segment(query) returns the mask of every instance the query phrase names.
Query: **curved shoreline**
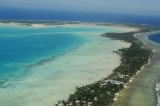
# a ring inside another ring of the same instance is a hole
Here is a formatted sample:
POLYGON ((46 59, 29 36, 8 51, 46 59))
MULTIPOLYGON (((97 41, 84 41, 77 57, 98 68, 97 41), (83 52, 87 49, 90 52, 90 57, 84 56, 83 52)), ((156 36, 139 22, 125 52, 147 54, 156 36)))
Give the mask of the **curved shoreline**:
MULTIPOLYGON (((123 86, 124 82, 120 81, 114 79, 115 76, 113 72, 108 78, 105 78, 99 82, 98 80, 96 83, 88 85, 87 86, 92 88, 93 87, 97 87, 93 85, 95 84, 99 84, 97 85, 103 87, 103 86, 107 88, 108 89, 105 85, 107 84, 111 87, 112 87, 113 90, 114 88, 113 92, 115 92, 115 95, 114 93, 112 94, 112 89, 111 92, 109 91, 105 93, 108 95, 113 95, 111 97, 110 99, 112 104, 113 100, 112 102, 113 98, 111 98, 117 96, 120 94, 116 93, 123 88, 122 84, 123 86), (116 89, 117 87, 117 90, 114 90, 116 89), (117 85, 118 83, 118 87, 117 85)), ((121 56, 121 52, 117 51, 115 51, 115 52, 121 56)), ((92 100, 88 100, 88 103, 90 104, 94 103, 90 101, 92 100)), ((95 97, 93 98, 96 102, 98 98, 95 97)), ((76 89, 80 89, 81 91, 81 88, 85 88, 85 86, 81 87, 76 89)), ((33 27, 43 27, 41 26, 36 26, 38 25, 34 26, 33 24, 33 27)), ((128 81, 133 81, 133 82, 136 80, 131 80, 134 78, 132 78, 128 81)), ((76 102, 79 103, 81 102, 77 100, 76 102)), ((139 73, 139 71, 136 73, 141 74, 142 72, 139 73)), ((144 64, 143 66, 140 67, 143 68, 144 68, 144 64)), ((98 105, 100 104, 96 104, 96 106, 98 105)), ((137 75, 134 76, 137 77, 137 75)), ((91 90, 87 91, 90 92, 90 91, 91 90)), ((113 99, 116 100, 116 98, 113 99)), ((104 93, 99 93, 102 94, 104 93)), ((83 103, 85 102, 84 100, 83 103)), ((93 92, 95 92, 94 90, 93 92)), ((101 106, 103 106, 102 104, 101 106)))
MULTIPOLYGON (((6 105, 4 106, 9 106, 14 103, 14 104, 24 106, 33 104, 36 106, 42 106, 43 104, 47 104, 48 106, 54 103, 56 103, 57 99, 55 98, 67 98, 69 92, 74 92, 76 86, 79 85, 89 84, 94 82, 102 78, 108 75, 107 73, 112 73, 112 69, 113 69, 120 64, 120 57, 112 52, 113 50, 111 49, 118 49, 122 47, 128 47, 128 43, 123 43, 120 41, 113 41, 106 38, 106 39, 98 35, 103 34, 101 33, 93 33, 95 32, 88 33, 84 32, 82 36, 90 37, 95 41, 93 42, 88 42, 88 45, 84 47, 84 46, 79 47, 82 49, 76 49, 76 52, 68 54, 69 56, 68 58, 62 57, 64 61, 59 61, 52 63, 54 62, 48 62, 51 64, 36 67, 33 70, 37 69, 34 72, 31 77, 27 77, 25 81, 19 81, 12 83, 20 86, 14 86, 13 90, 10 88, 6 88, 2 91, 1 96, 2 99, 0 100, 1 104, 6 105), (55 81, 54 79, 54 75, 57 75, 55 76, 63 79, 61 80, 55 81), (53 70, 57 70, 56 73, 50 73, 47 71, 51 71, 53 70), (55 66, 61 66, 60 70, 55 69, 55 66), (65 74, 61 73, 61 69, 62 69, 66 70, 65 74), (82 71, 82 75, 77 73, 81 69, 82 71), (65 89, 64 88, 65 86, 71 86, 69 87, 65 89), (67 80, 63 80, 66 75, 67 80), (75 62, 71 61, 73 60, 78 60, 75 62), (71 70, 70 66, 74 66, 71 70), (108 57, 107 55, 107 54, 109 50, 109 54, 108 57), (19 98, 23 96, 26 98, 19 98), (62 65, 63 64, 66 66, 62 67, 62 65), (112 57, 110 54, 114 54, 112 57), (9 100, 11 102, 5 102, 9 100), (82 63, 82 60, 86 60, 84 61, 82 63), (112 45, 112 48, 109 47, 112 45), (49 73, 49 77, 47 76, 48 74, 49 73), (78 56, 78 58, 76 57, 74 56, 78 56), (92 73, 88 72, 91 71, 92 73), (60 84, 60 87, 56 87, 59 86, 60 84), (108 45, 108 47, 105 46, 108 45), (70 88, 71 87, 71 89, 67 89, 70 88)), ((111 26, 105 27, 104 25, 105 31, 105 32, 109 30, 105 30, 110 27, 111 30, 113 26, 109 27, 111 26)), ((120 28, 121 29, 125 29, 126 32, 128 30, 125 28, 120 28)), ((92 25, 88 26, 92 28, 92 25)), ((113 30, 110 31, 114 31, 114 29, 113 30)), ((82 27, 84 26, 79 26, 82 27)), ((93 28, 95 27, 94 25, 93 28)), ((102 28, 104 27, 99 27, 102 28)))
POLYGON ((113 38, 112 39, 124 40, 126 42, 131 42, 131 46, 128 48, 119 49, 118 51, 114 51, 117 53, 122 56, 121 63, 121 65, 112 71, 115 71, 108 77, 100 81, 95 82, 95 83, 78 88, 77 89, 75 93, 70 95, 68 101, 59 101, 56 106, 61 105, 65 105, 63 106, 70 105, 79 105, 81 106, 85 104, 85 105, 89 104, 88 105, 96 106, 99 105, 103 106, 106 105, 110 105, 115 102, 112 102, 118 99, 114 98, 115 96, 119 95, 118 92, 122 90, 125 85, 124 84, 132 81, 133 75, 134 77, 136 73, 137 75, 137 70, 143 70, 144 66, 149 63, 150 60, 152 56, 153 55, 151 50, 147 49, 144 49, 142 42, 138 41, 134 36, 134 34, 135 34, 147 31, 145 30, 140 30, 142 31, 123 33, 107 33, 102 36, 113 38), (136 54, 133 55, 134 52, 137 53, 141 52, 139 53, 141 54, 134 55, 136 54), (98 92, 101 92, 100 95, 97 95, 98 92), (107 90, 107 94, 105 93, 107 90), (142 51, 142 55, 141 53, 142 51), (129 54, 129 58, 128 56, 129 54))

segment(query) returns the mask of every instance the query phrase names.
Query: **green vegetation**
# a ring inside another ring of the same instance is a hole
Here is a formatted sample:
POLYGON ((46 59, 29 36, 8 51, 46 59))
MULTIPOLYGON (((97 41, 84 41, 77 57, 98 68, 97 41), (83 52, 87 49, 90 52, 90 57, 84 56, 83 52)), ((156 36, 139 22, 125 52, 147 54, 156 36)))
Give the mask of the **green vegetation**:
MULTIPOLYGON (((120 66, 113 70, 114 72, 114 74, 121 74, 126 75, 130 77, 131 77, 135 74, 137 70, 141 70, 140 69, 144 64, 148 63, 148 59, 153 55, 152 50, 144 48, 143 43, 134 37, 133 35, 137 33, 135 32, 130 32, 126 33, 109 33, 102 35, 108 37, 109 37, 113 39, 124 40, 126 42, 132 43, 130 44, 132 45, 128 48, 123 48, 116 51, 113 51, 117 53, 122 57, 120 66)), ((129 81, 127 80, 125 81, 123 82, 125 82, 129 81)))
POLYGON ((114 101, 115 94, 124 88, 124 84, 128 82, 131 77, 139 70, 140 70, 142 66, 148 63, 148 59, 152 57, 153 53, 152 50, 148 49, 147 49, 142 45, 144 44, 133 36, 133 35, 140 32, 152 31, 148 29, 142 29, 142 30, 137 32, 117 33, 106 33, 101 36, 106 37, 108 37, 112 39, 119 40, 123 40, 123 41, 131 43, 131 46, 128 48, 123 48, 116 51, 112 51, 114 52, 121 56, 121 64, 113 70, 113 74, 112 74, 106 78, 103 79, 92 84, 80 87, 77 87, 76 91, 75 93, 70 95, 67 101, 57 101, 59 102, 55 105, 58 106, 110 106, 114 101))
MULTIPOLYGON (((115 40, 123 40, 123 41, 131 43, 131 46, 128 48, 123 48, 112 52, 116 53, 121 56, 121 62, 120 66, 119 66, 114 69, 112 74, 106 78, 103 79, 92 84, 86 85, 81 87, 77 87, 75 93, 70 95, 67 101, 63 100, 57 102, 56 106, 109 106, 113 104, 116 93, 123 89, 124 88, 124 84, 128 82, 131 77, 139 70, 140 70, 142 66, 148 63, 148 59, 152 57, 153 55, 152 50, 148 49, 144 47, 142 42, 135 38, 133 35, 137 33, 141 33, 145 32, 156 31, 160 29, 160 27, 147 26, 145 25, 141 26, 133 25, 136 27, 141 28, 141 31, 134 32, 118 33, 106 33, 101 36, 106 37, 108 37, 115 40)), ((64 21, 65 22, 59 21, 27 21, 23 20, 21 21, 13 21, 11 22, 17 22, 26 25, 30 26, 37 23, 37 24, 56 25, 73 24, 77 24, 80 22, 71 22, 73 21, 68 22, 64 21)), ((5 20, 0 20, 1 22, 6 23, 10 23, 11 21, 5 20)), ((101 24, 104 25, 113 25, 113 23, 108 23, 106 24, 101 24)))
POLYGON ((137 39, 133 36, 133 35, 138 32, 130 32, 126 33, 107 33, 101 36, 107 37, 118 40, 123 40, 126 42, 132 43, 130 44, 132 45, 128 48, 123 48, 116 51, 114 51, 122 57, 120 66, 114 69, 112 74, 108 77, 102 80, 89 85, 84 86, 77 88, 75 93, 70 95, 69 99, 66 101, 59 101, 56 106, 62 104, 65 106, 69 105, 70 106, 102 106, 111 105, 113 102, 113 98, 115 97, 115 93, 119 92, 120 90, 124 88, 124 83, 127 83, 131 77, 135 74, 137 70, 141 70, 140 69, 144 64, 148 63, 148 60, 153 54, 151 50, 144 48, 143 43, 137 39))

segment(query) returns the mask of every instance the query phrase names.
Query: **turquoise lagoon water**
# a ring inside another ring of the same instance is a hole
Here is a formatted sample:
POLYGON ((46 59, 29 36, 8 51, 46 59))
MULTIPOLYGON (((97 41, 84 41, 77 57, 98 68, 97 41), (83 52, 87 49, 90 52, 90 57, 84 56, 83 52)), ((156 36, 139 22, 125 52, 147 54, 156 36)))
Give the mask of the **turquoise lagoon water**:
POLYGON ((27 27, 11 26, 0 26, 0 77, 1 75, 0 80, 9 80, 11 77, 13 80, 13 76, 22 76, 23 73, 24 75, 24 70, 28 67, 34 64, 37 64, 43 61, 51 59, 64 53, 68 51, 85 42, 85 39, 76 34, 70 31, 84 31, 88 29, 74 28, 60 28, 56 27, 42 28, 31 28, 27 27))
POLYGON ((62 55, 77 47, 82 44, 84 44, 87 40, 88 39, 78 35, 78 33, 93 32, 91 33, 98 32, 105 32, 103 28, 98 28, 84 27, 50 27, 46 27, 38 28, 23 26, 17 26, 1 25, 0 28, 0 79, 1 85, 6 81, 11 80, 9 81, 15 80, 19 77, 24 77, 28 73, 30 72, 25 71, 27 68, 37 64, 41 64, 50 60, 52 60, 58 56, 62 55))
POLYGON ((76 86, 80 86, 92 83, 103 78, 112 73, 112 70, 120 64, 120 57, 112 51, 124 47, 129 47, 128 43, 120 42, 122 41, 112 40, 106 37, 101 37, 100 35, 107 32, 122 32, 126 31, 126 28, 120 28, 108 26, 101 26, 93 24, 88 24, 60 25, 56 26, 50 25, 51 26, 42 25, 42 27, 18 25, 12 24, 0 24, 0 86, 0 105, 7 106, 53 106, 58 100, 67 99, 68 96, 75 91, 76 86))

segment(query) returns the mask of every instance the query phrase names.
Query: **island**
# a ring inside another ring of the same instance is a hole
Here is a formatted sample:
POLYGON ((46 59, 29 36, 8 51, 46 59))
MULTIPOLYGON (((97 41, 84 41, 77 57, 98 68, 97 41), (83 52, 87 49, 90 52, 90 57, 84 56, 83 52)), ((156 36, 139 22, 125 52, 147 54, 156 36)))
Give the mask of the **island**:
MULTIPOLYGON (((125 44, 128 46, 121 46, 119 50, 119 48, 111 49, 110 53, 118 57, 118 64, 112 66, 114 67, 108 70, 104 69, 104 71, 98 71, 105 76, 99 78, 98 80, 96 79, 97 73, 94 73, 93 82, 85 84, 78 84, 72 87, 74 89, 70 89, 71 93, 70 92, 64 96, 64 87, 74 85, 73 81, 78 81, 77 77, 73 79, 66 81, 59 82, 55 80, 50 80, 50 78, 54 79, 54 73, 46 77, 50 83, 45 79, 39 76, 40 79, 42 78, 43 80, 39 80, 33 83, 32 78, 36 78, 38 73, 43 72, 48 72, 48 70, 52 72, 53 67, 43 70, 43 66, 46 62, 49 63, 54 62, 49 66, 53 66, 58 61, 53 56, 45 61, 41 61, 36 64, 32 64, 27 67, 36 70, 36 66, 42 67, 42 70, 40 72, 39 67, 36 75, 33 77, 26 78, 26 82, 30 85, 26 87, 20 91, 15 88, 13 93, 13 89, 7 90, 10 91, 10 99, 8 93, 3 92, 6 95, 7 99, 1 99, 1 103, 7 104, 4 100, 8 101, 8 99, 10 100, 9 104, 15 103, 21 105, 21 101, 25 100, 23 104, 33 103, 34 102, 28 102, 26 98, 18 98, 16 102, 15 101, 16 94, 24 95, 29 98, 32 98, 32 101, 35 100, 37 106, 45 104, 51 105, 62 106, 113 106, 138 106, 132 104, 136 102, 136 99, 135 99, 130 102, 130 97, 131 99, 134 92, 135 97, 141 93, 143 100, 142 102, 149 105, 142 105, 145 106, 153 106, 152 104, 148 104, 149 98, 143 98, 144 96, 141 92, 135 92, 134 89, 141 87, 141 91, 144 89, 148 89, 148 86, 154 88, 151 90, 155 92, 154 96, 148 96, 148 92, 145 90, 147 96, 155 100, 154 103, 156 105, 158 97, 156 99, 156 91, 159 92, 158 85, 160 84, 156 83, 156 78, 154 78, 158 71, 153 68, 148 70, 153 70, 153 74, 152 79, 145 74, 139 78, 139 73, 143 73, 145 71, 147 74, 152 72, 145 69, 151 64, 156 64, 151 60, 156 60, 160 59, 160 55, 156 55, 158 50, 151 46, 146 44, 147 40, 147 36, 157 33, 160 33, 160 28, 156 26, 140 25, 132 24, 110 23, 100 22, 94 23, 90 22, 89 25, 91 27, 96 27, 100 25, 100 29, 104 27, 105 31, 97 34, 96 31, 92 30, 96 37, 93 39, 102 39, 98 41, 100 42, 102 41, 106 43, 91 43, 89 47, 99 48, 103 45, 103 49, 99 49, 90 52, 95 53, 102 55, 100 52, 97 53, 96 51, 103 51, 104 55, 109 50, 105 48, 108 46, 109 48, 113 45, 117 46, 118 44, 112 42, 120 42, 125 44), (146 85, 138 84, 131 86, 137 79, 143 79, 146 85), (56 84, 52 84, 55 82, 58 84, 63 86, 62 89, 54 90, 56 84), (105 33, 106 28, 112 27, 109 32, 105 33), (134 88, 128 92, 127 90, 130 87, 134 88), (60 95, 57 102, 56 101, 56 97, 60 95), (113 28, 117 29, 117 32, 111 29, 113 28), (107 45, 107 39, 110 43, 110 45, 107 45), (39 94, 38 98, 34 93, 35 94, 39 94), (32 88, 36 88, 34 92, 32 88), (107 74, 107 71, 112 72, 107 74), (25 90, 26 94, 23 94, 25 90), (127 92, 122 92, 126 90, 127 92), (39 102, 42 100, 44 102, 39 102), (130 96, 123 96, 128 95, 130 96)), ((48 28, 59 29, 65 27, 65 28, 72 27, 70 28, 80 25, 80 28, 88 27, 86 22, 71 21, 67 22, 41 21, 39 22, 29 21, 4 21, 0 23, 3 25, 15 26, 19 26, 23 28, 33 29, 48 28)), ((94 59, 95 57, 96 62, 91 64, 91 71, 96 69, 92 66, 97 66, 102 67, 101 64, 106 67, 110 67, 109 64, 104 61, 96 61, 101 58, 97 57, 96 59, 96 55, 92 55, 90 58, 94 59)), ((71 52, 70 56, 89 49, 90 48, 80 49, 80 45, 76 45, 72 50, 78 50, 75 52, 71 52)), ((64 62, 65 68, 69 66, 76 66, 72 72, 72 75, 75 70, 78 70, 77 65, 75 61, 68 64, 68 60, 64 62)), ((2 82, 3 91, 8 87, 12 84, 7 82, 2 82)), ((117 61, 111 62, 112 57, 102 57, 101 59, 107 60, 112 63, 114 63, 117 61)), ((79 76, 80 80, 86 81, 83 76, 79 76)), ((85 38, 88 33, 84 32, 81 36, 84 34, 85 38)), ((86 69, 81 65, 82 71, 86 69)), ((92 76, 89 72, 87 76, 92 76)), ((67 55, 65 52, 62 56, 67 55)), ((69 75, 71 73, 65 72, 69 75)), ((20 83, 26 83, 24 81, 20 83)), ((81 62, 84 63, 85 60, 81 62)), ((60 75, 67 76, 62 74, 60 75)), ((16 97, 20 97, 19 95, 16 97)), ((62 66, 62 64, 59 65, 62 66)))
POLYGON ((81 87, 77 87, 75 93, 70 95, 68 99, 69 100, 59 100, 56 105, 57 106, 110 106, 114 105, 115 101, 116 101, 120 91, 126 87, 127 83, 131 82, 132 81, 132 77, 136 75, 136 73, 143 70, 146 65, 148 65, 151 59, 154 55, 154 50, 150 49, 145 46, 144 45, 142 41, 139 40, 134 36, 139 33, 143 33, 155 31, 160 30, 158 29, 160 28, 144 26, 146 27, 140 27, 142 28, 138 31, 131 32, 117 33, 106 33, 100 36, 104 37, 108 37, 114 40, 122 40, 131 44, 129 48, 122 48, 118 50, 113 51, 113 52, 118 54, 121 58, 121 64, 113 70, 113 73, 106 78, 103 79, 92 84, 86 85, 81 87))

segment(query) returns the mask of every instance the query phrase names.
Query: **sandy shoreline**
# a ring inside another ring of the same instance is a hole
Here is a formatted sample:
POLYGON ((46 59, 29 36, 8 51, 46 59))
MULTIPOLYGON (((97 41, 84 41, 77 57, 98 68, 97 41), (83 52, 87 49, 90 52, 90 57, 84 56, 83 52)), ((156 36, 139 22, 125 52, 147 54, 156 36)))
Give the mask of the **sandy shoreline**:
POLYGON ((157 104, 156 94, 155 89, 155 84, 157 80, 158 76, 159 72, 160 74, 159 68, 160 70, 160 61, 159 63, 160 55, 160 49, 159 45, 147 39, 147 36, 152 34, 159 33, 159 31, 154 31, 156 32, 153 32, 137 34, 134 36, 136 37, 143 42, 146 47, 154 50, 154 57, 151 59, 149 59, 148 64, 144 66, 142 66, 142 70, 144 71, 137 72, 137 73, 132 79, 131 83, 128 83, 126 89, 123 89, 118 97, 118 99, 114 105, 115 106, 156 106, 157 104))

